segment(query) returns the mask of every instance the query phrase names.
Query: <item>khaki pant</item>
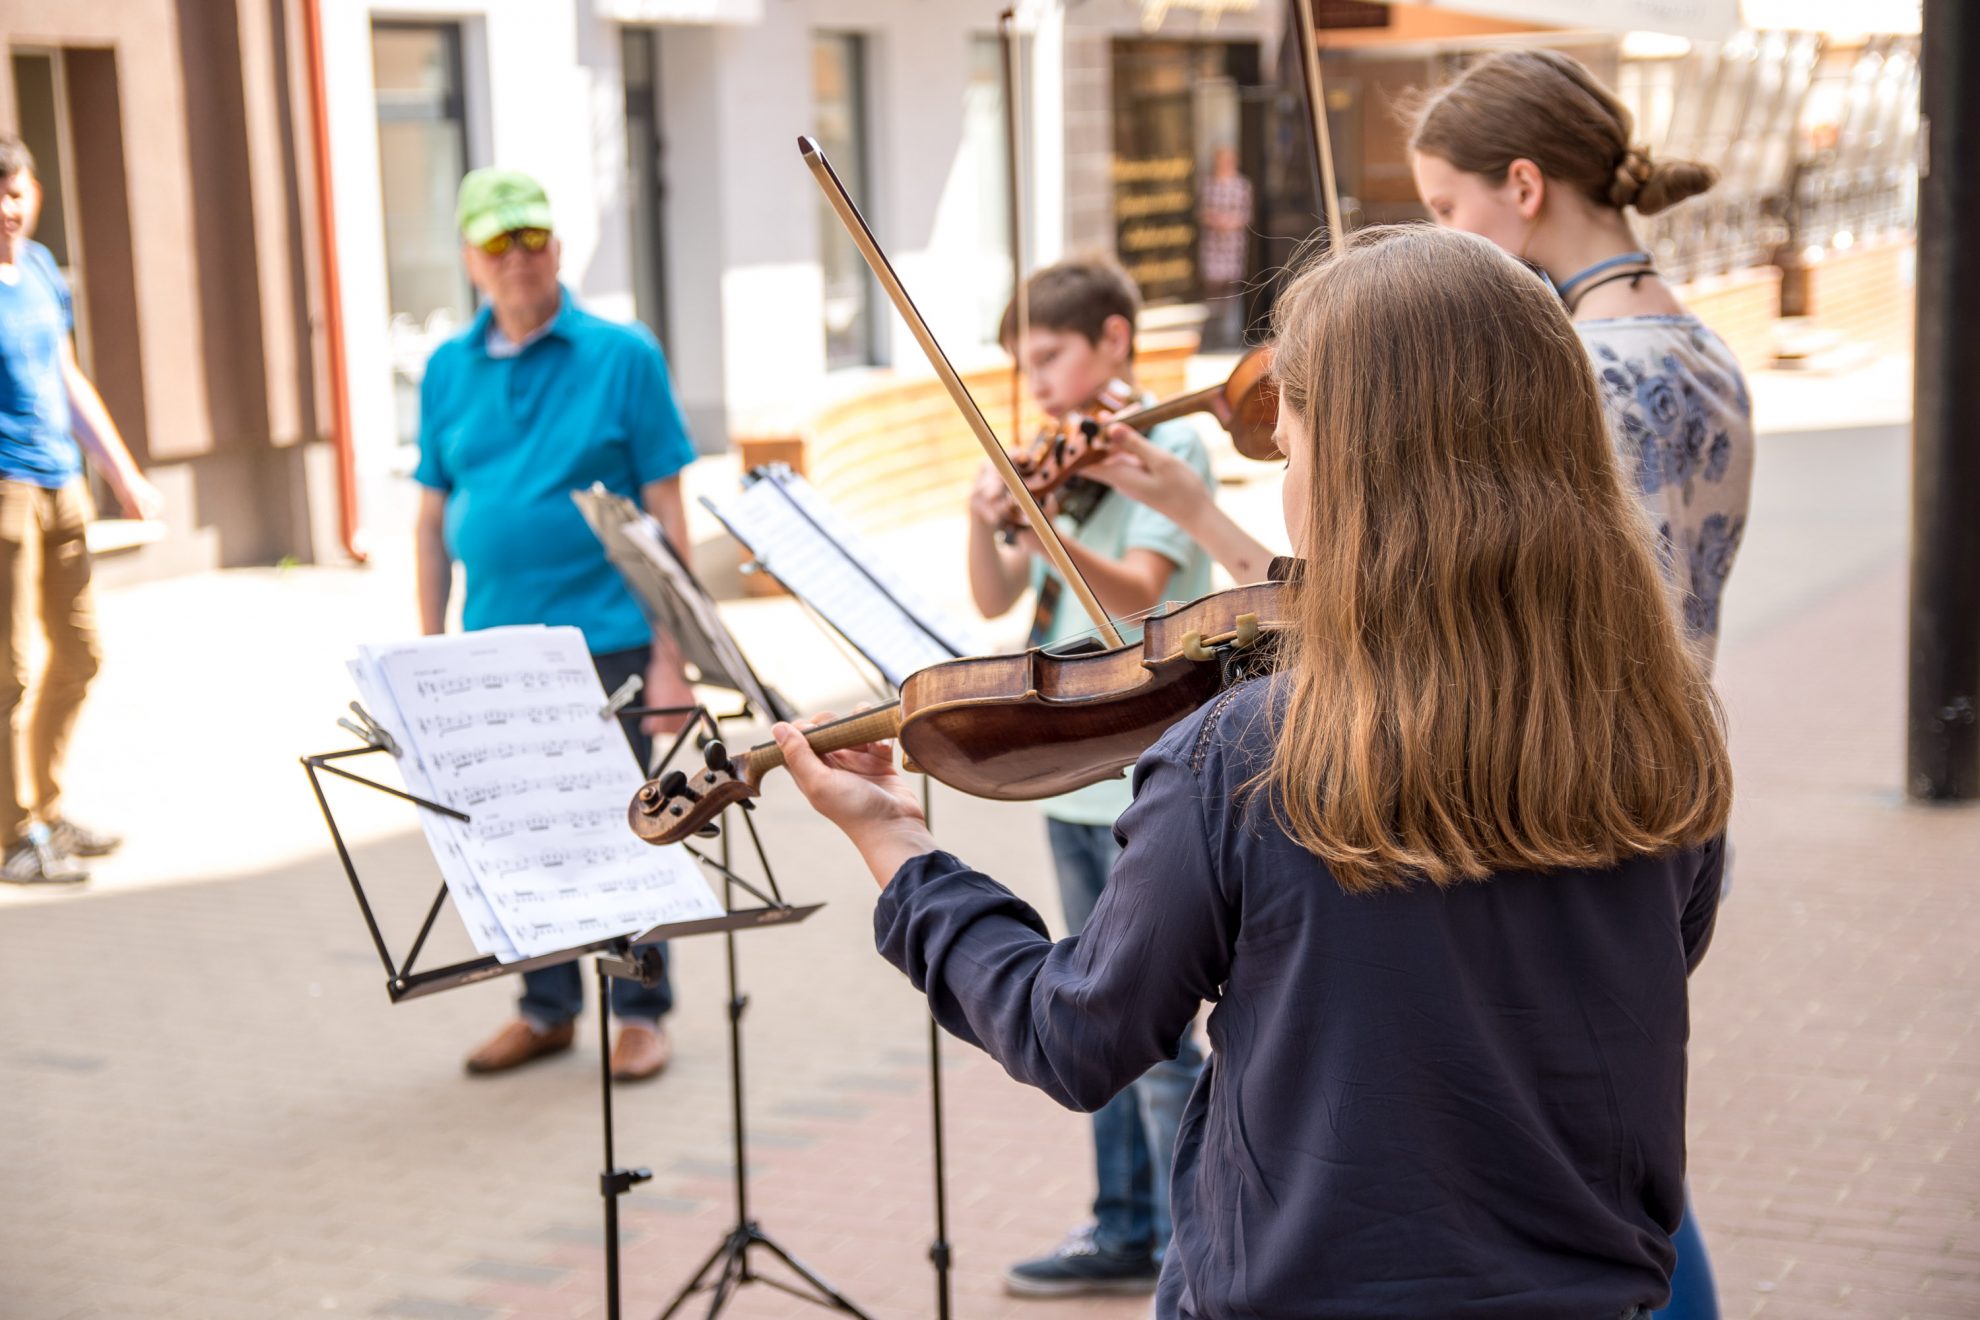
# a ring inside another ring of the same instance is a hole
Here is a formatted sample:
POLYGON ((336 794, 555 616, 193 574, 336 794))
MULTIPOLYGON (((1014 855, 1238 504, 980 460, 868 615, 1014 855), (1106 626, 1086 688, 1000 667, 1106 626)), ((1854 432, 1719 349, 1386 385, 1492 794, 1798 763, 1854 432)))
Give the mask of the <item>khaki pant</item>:
POLYGON ((88 684, 99 669, 101 656, 85 533, 93 509, 84 483, 79 479, 53 490, 22 482, 0 479, 0 586, 8 595, 0 620, 4 622, 4 666, 0 666, 0 706, 4 706, 10 738, 9 754, 0 756, 0 842, 11 842, 23 832, 33 816, 49 822, 59 818, 60 769, 88 684), (29 637, 37 630, 44 634, 48 650, 46 671, 32 684, 27 673, 29 637), (28 691, 34 693, 30 711, 23 709, 28 691))

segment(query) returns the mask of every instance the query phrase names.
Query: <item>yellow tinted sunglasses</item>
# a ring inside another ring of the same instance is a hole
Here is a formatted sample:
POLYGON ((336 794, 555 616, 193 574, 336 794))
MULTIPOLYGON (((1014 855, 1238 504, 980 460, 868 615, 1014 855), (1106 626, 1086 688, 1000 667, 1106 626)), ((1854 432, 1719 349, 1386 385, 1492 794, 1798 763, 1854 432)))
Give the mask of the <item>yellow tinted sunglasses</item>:
POLYGON ((512 247, 518 245, 527 253, 534 254, 543 252, 548 246, 552 237, 551 230, 539 228, 523 228, 495 235, 479 245, 482 251, 491 256, 498 257, 506 254, 512 247))

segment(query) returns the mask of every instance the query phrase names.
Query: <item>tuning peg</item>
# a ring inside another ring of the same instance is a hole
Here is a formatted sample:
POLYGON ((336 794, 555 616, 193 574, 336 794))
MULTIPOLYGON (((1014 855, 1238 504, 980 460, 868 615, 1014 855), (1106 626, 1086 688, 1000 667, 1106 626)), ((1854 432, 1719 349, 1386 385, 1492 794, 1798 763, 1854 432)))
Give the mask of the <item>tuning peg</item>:
POLYGON ((730 773, 732 769, 732 762, 724 744, 719 740, 710 740, 704 749, 704 760, 708 769, 718 774, 730 773))
POLYGON ((687 777, 679 768, 671 771, 659 781, 660 791, 664 799, 669 800, 684 798, 689 801, 698 801, 701 795, 688 786, 687 777))

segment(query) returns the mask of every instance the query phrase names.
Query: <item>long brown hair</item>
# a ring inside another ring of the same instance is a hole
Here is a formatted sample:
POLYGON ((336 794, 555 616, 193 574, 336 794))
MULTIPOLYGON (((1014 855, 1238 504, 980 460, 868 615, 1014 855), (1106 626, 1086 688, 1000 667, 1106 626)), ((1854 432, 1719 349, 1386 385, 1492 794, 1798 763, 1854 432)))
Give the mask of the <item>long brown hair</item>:
POLYGON ((1684 160, 1652 158, 1648 148, 1632 142, 1633 116, 1617 97, 1580 63, 1556 51, 1535 50, 1498 53, 1477 61, 1449 86, 1419 98, 1411 114, 1411 150, 1440 157, 1460 170, 1485 176, 1494 185, 1501 183, 1514 159, 1532 160, 1547 179, 1568 184, 1596 204, 1651 215, 1711 187, 1719 177, 1712 167, 1684 160))
POLYGON ((1355 243, 1296 274, 1274 310, 1279 395, 1312 449, 1302 554, 1274 760, 1259 778, 1281 825, 1352 893, 1423 879, 1442 885, 1503 871, 1603 866, 1704 841, 1723 829, 1730 808, 1730 771, 1715 695, 1682 638, 1642 512, 1622 486, 1587 354, 1552 291, 1486 239, 1422 225, 1358 232, 1355 243))

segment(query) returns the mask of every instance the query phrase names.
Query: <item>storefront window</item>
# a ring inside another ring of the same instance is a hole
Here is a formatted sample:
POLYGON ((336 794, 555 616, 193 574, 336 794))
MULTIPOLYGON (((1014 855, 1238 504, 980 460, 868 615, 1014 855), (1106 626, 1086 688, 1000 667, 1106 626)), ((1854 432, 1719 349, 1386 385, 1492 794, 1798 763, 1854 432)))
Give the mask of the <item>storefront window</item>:
MULTIPOLYGON (((868 147, 864 93, 865 40, 857 34, 820 32, 813 36, 813 133, 839 176, 863 208, 870 205, 867 171, 868 147)), ((818 202, 824 294, 824 325, 828 369, 877 364, 880 360, 874 282, 856 246, 822 196, 818 202)))
POLYGON ((1258 192, 1268 90, 1259 86, 1258 45, 1246 42, 1119 39, 1112 44, 1114 150, 1111 179, 1117 255, 1149 305, 1208 301, 1212 318, 1211 337, 1236 342, 1247 320, 1243 291, 1257 266, 1254 236, 1260 211, 1258 192))
POLYGON ((625 92, 627 167, 626 189, 631 222, 630 235, 636 315, 664 345, 667 340, 667 310, 664 255, 663 196, 665 181, 663 162, 664 141, 660 124, 659 35, 653 28, 626 27, 622 36, 622 66, 625 92))
POLYGON ((398 440, 404 446, 417 444, 418 388, 428 354, 470 318, 474 300, 462 265, 454 222, 455 193, 467 168, 465 106, 461 61, 461 31, 457 24, 410 24, 378 22, 372 34, 390 320, 388 328, 393 363, 398 440))

